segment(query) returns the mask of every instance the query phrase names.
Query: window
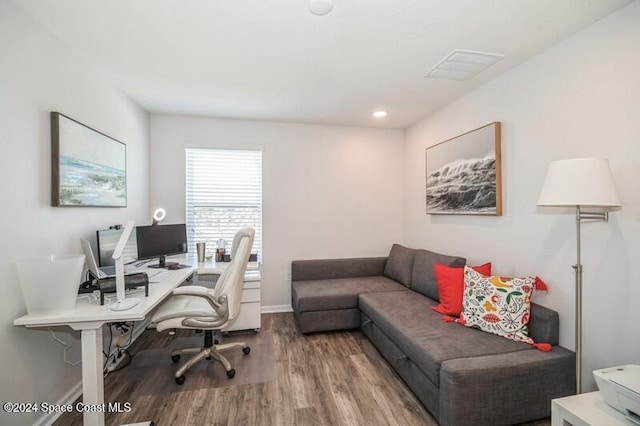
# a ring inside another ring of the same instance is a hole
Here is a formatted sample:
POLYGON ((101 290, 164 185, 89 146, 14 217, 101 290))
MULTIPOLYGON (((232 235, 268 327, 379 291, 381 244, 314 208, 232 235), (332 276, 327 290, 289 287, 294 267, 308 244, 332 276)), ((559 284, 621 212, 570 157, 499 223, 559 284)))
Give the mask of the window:
POLYGON ((195 242, 207 242, 207 253, 212 254, 217 242, 221 238, 227 241, 227 250, 230 250, 235 232, 244 227, 252 227, 256 232, 252 252, 258 253, 258 259, 262 260, 262 152, 251 150, 199 149, 186 148, 186 222, 189 248, 189 252, 195 253, 195 242))

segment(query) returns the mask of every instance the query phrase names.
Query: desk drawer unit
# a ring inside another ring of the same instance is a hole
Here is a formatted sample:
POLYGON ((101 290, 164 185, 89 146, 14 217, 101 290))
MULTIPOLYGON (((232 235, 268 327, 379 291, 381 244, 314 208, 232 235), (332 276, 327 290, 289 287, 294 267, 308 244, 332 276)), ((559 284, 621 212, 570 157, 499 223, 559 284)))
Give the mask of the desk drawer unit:
MULTIPOLYGON (((260 276, 258 271, 250 271, 246 273, 243 289, 240 314, 235 323, 223 331, 252 330, 259 331, 261 327, 261 287, 260 276)), ((219 275, 215 274, 198 274, 195 284, 210 287, 214 287, 219 275)))

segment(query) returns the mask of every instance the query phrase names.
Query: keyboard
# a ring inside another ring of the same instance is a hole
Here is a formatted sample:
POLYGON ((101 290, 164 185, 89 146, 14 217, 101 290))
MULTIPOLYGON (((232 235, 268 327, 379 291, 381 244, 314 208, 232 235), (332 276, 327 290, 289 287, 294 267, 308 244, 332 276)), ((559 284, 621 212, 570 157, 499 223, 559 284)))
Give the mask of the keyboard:
POLYGON ((171 271, 165 270, 155 270, 153 271, 146 271, 147 274, 149 278, 149 282, 151 283, 155 283, 163 281, 171 275, 171 271))

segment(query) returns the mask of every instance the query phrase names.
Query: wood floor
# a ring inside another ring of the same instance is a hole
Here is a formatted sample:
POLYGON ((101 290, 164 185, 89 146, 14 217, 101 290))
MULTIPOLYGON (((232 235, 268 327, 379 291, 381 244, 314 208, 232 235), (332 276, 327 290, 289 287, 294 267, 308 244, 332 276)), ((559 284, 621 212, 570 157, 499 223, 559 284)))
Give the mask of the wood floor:
MULTIPOLYGON (((131 379, 132 372, 125 369, 105 377, 105 402, 131 403, 131 411, 127 413, 107 413, 106 422, 109 426, 152 420, 158 425, 428 425, 437 424, 411 392, 397 376, 364 335, 357 331, 313 334, 306 336, 298 332, 291 313, 262 315, 263 331, 270 331, 272 335, 273 359, 268 361, 275 370, 275 379, 264 383, 237 384, 221 387, 206 387, 190 390, 178 386, 173 382, 152 377, 138 377, 131 379), (142 391, 150 380, 168 388, 154 394, 142 391)), ((148 329, 130 348, 134 356, 141 351, 165 347, 176 337, 148 329)), ((55 425, 82 425, 82 416, 76 412, 60 416, 55 425)), ((211 371, 187 372, 187 380, 206 381, 211 371)), ((535 422, 536 426, 550 425, 548 421, 535 422)), ((241 360, 233 366, 239 370, 243 366, 241 360)), ((253 351, 248 357, 260 356, 253 351)), ((224 375, 223 370, 217 369, 218 374, 224 375)))

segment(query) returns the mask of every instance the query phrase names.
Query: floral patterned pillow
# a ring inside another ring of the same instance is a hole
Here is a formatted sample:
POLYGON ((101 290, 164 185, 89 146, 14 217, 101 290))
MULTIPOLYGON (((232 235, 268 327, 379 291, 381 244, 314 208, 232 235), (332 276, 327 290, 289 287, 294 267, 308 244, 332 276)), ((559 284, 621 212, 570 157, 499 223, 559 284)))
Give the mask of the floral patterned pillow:
POLYGON ((472 327, 516 341, 535 345, 528 333, 528 325, 530 314, 530 299, 536 283, 536 277, 516 278, 509 278, 494 276, 483 276, 473 269, 465 266, 464 271, 464 283, 463 304, 461 316, 458 322, 468 327, 472 327))

